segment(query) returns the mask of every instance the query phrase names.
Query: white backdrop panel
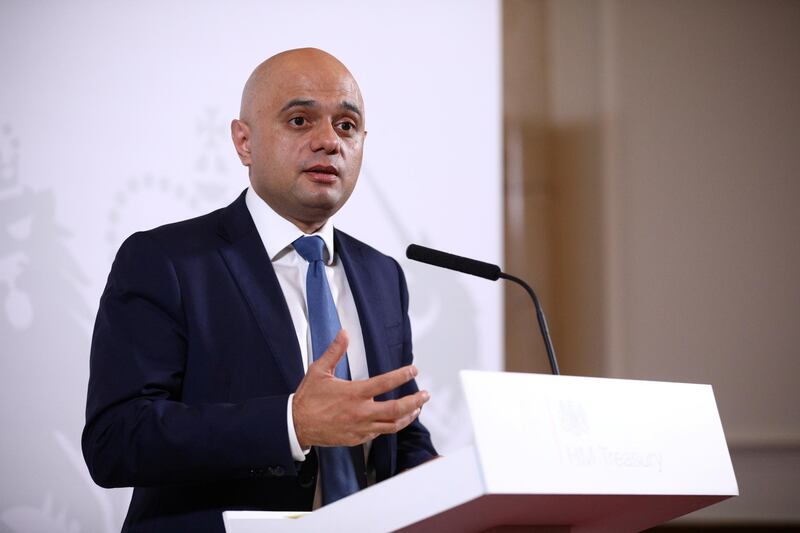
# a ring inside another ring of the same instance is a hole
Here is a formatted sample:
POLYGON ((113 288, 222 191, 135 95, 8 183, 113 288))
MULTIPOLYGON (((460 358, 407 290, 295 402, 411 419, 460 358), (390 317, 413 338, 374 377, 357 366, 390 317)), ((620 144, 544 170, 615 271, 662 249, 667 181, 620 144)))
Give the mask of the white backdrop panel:
POLYGON ((0 532, 118 531, 127 506, 128 490, 108 491, 93 486, 81 459, 79 441, 83 418, 91 326, 113 255, 124 238, 134 231, 201 214, 230 203, 247 184, 246 169, 240 165, 229 140, 228 123, 237 114, 242 85, 256 63, 283 49, 314 45, 337 55, 353 71, 365 95, 368 135, 361 178, 352 199, 338 217, 336 225, 402 260, 410 284, 416 356, 422 385, 433 392, 423 416, 441 452, 451 451, 466 443, 468 436, 457 378, 457 370, 502 368, 501 294, 500 285, 407 262, 402 258, 406 244, 416 242, 500 263, 502 257, 500 17, 497 1, 305 2, 34 2, 7 0, 0 4, 0 375, 0 414, 3 425, 0 532))

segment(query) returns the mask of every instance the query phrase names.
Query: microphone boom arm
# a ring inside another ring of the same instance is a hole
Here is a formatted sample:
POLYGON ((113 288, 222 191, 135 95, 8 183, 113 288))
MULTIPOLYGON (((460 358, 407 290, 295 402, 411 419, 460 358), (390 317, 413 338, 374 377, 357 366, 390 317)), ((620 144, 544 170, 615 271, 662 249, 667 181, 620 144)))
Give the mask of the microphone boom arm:
POLYGON ((546 319, 538 298, 534 291, 525 281, 512 275, 505 273, 496 265, 413 244, 407 246, 406 255, 409 259, 422 262, 434 266, 449 269, 495 281, 501 278, 514 282, 520 285, 527 291, 533 302, 536 312, 540 330, 544 341, 551 370, 553 375, 559 375, 559 370, 546 319))
POLYGON ((511 281, 520 285, 527 291, 533 302, 536 310, 537 319, 545 346, 552 374, 556 376, 560 374, 546 319, 538 298, 533 288, 520 278, 503 272, 501 272, 498 277, 511 281))

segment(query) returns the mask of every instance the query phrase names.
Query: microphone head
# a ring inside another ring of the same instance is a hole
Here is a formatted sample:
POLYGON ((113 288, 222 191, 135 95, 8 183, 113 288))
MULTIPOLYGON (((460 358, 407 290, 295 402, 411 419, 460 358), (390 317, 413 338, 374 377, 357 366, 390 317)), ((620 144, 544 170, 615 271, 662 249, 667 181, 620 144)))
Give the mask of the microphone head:
POLYGON ((406 254, 407 258, 435 266, 449 269, 495 281, 499 278, 502 271, 499 266, 492 264, 463 257, 414 244, 407 246, 406 254))

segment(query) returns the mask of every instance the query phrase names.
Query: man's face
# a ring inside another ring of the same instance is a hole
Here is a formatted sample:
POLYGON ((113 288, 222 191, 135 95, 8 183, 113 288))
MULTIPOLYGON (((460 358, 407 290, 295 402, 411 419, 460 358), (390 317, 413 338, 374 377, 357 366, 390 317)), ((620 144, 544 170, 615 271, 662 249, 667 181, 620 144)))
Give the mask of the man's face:
POLYGON ((360 172, 365 134, 363 104, 358 86, 348 72, 335 60, 315 56, 311 58, 290 58, 273 67, 251 95, 252 108, 242 115, 242 121, 248 132, 243 143, 237 142, 236 121, 233 126, 235 143, 243 164, 250 166, 250 180, 255 192, 277 212, 307 231, 316 229, 346 202, 353 190, 360 172))

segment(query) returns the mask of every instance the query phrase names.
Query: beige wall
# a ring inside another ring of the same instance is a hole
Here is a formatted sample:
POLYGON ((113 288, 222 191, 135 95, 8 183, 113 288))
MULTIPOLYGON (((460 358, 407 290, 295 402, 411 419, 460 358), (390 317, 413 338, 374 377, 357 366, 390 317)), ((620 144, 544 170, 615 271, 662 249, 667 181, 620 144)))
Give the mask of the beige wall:
MULTIPOLYGON (((695 515, 695 519, 722 521, 800 521, 800 393, 795 385, 800 375, 800 30, 800 2, 748 1, 505 1, 504 6, 504 55, 507 199, 506 268, 535 282, 550 317, 556 347, 564 373, 713 384, 743 496, 695 515)), ((545 358, 523 295, 507 289, 507 368, 546 371, 545 358)))

